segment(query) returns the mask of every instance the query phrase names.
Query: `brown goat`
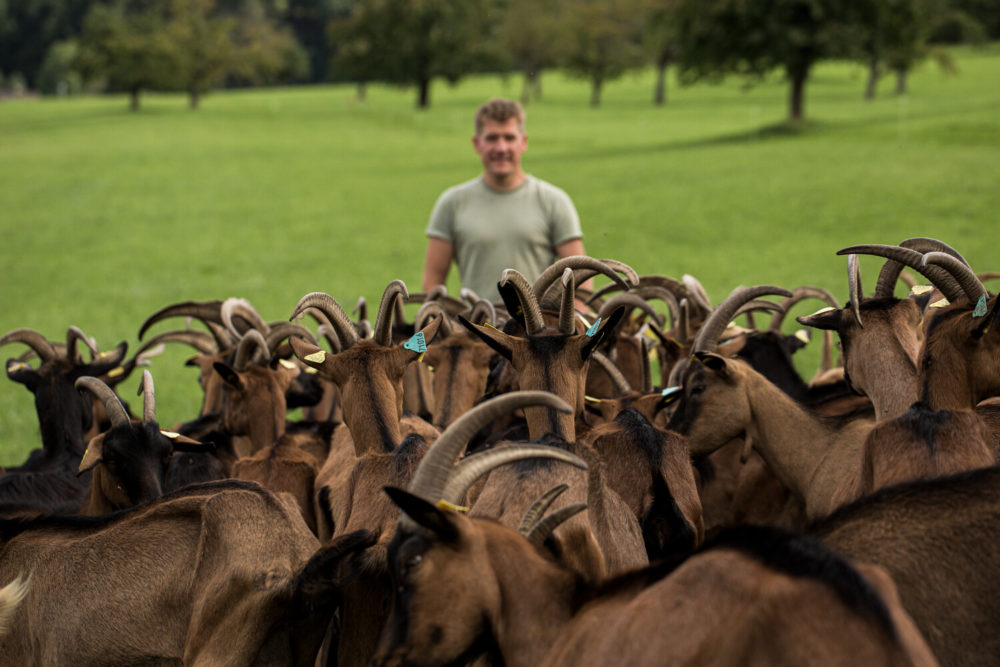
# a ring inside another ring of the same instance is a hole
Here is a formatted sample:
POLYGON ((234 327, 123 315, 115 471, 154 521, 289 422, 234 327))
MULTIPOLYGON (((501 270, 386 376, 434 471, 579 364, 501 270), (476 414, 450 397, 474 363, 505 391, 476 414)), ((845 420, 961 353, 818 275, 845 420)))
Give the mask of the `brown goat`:
POLYGON ((633 572, 594 588, 559 566, 521 536, 502 526, 450 512, 398 489, 387 490, 415 525, 398 531, 390 548, 392 572, 399 594, 373 664, 382 667, 417 664, 461 664, 481 654, 507 665, 734 665, 936 665, 936 661, 898 601, 892 581, 879 567, 850 564, 812 541, 762 528, 740 530, 684 561, 633 572))

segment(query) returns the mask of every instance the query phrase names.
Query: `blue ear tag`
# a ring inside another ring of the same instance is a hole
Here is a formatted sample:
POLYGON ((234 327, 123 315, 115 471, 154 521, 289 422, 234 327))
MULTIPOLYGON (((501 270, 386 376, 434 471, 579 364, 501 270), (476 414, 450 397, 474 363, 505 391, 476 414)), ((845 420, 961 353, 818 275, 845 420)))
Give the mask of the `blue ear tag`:
POLYGON ((984 317, 987 313, 987 298, 986 294, 981 295, 973 312, 972 316, 975 318, 979 318, 984 317))
POLYGON ((666 397, 670 396, 682 389, 680 386, 675 386, 671 387, 664 388, 661 392, 661 396, 666 397))
POLYGON ((425 352, 427 348, 424 335, 422 331, 416 333, 407 341, 403 345, 404 348, 421 354, 425 352))
POLYGON ((598 317, 597 319, 590 327, 586 332, 587 337, 593 337, 597 332, 602 321, 602 318, 598 317))

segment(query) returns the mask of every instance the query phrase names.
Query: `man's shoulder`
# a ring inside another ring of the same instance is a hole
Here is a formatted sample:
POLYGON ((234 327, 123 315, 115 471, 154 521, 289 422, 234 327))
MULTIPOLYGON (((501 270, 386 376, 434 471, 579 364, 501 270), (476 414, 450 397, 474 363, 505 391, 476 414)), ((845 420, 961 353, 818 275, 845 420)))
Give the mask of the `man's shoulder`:
POLYGON ((529 174, 527 176, 526 185, 535 190, 541 197, 554 197, 569 198, 568 193, 558 186, 529 174))
POLYGON ((484 190, 485 187, 480 176, 447 188, 441 195, 439 199, 444 200, 458 199, 475 194, 484 190))

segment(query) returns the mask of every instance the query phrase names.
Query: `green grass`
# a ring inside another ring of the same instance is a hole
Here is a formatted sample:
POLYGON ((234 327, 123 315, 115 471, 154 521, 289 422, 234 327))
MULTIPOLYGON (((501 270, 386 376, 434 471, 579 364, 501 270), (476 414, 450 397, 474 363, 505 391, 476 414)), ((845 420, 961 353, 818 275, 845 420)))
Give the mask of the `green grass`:
MULTIPOLYGON (((190 299, 247 297, 268 320, 286 319, 303 293, 326 290, 349 308, 363 294, 374 309, 386 283, 398 277, 418 291, 425 244, 423 232, 432 203, 445 187, 476 175, 480 167, 470 145, 472 112, 487 96, 519 94, 519 77, 484 76, 433 88, 431 109, 416 111, 413 91, 370 85, 366 102, 358 102, 352 86, 222 92, 205 97, 201 110, 191 113, 181 95, 145 95, 140 113, 128 113, 125 97, 27 100, 0 104, 0 202, 5 278, 0 298, 0 332, 26 326, 61 340, 68 325, 78 325, 107 349, 124 339, 134 348, 140 322, 163 305, 190 299)), ((864 71, 854 64, 828 63, 818 68, 807 90, 805 127, 794 130, 785 127, 787 86, 776 76, 748 90, 739 79, 684 88, 672 83, 666 107, 651 106, 652 72, 631 75, 606 86, 602 107, 588 107, 588 84, 550 72, 544 77, 545 99, 529 107, 527 169, 569 191, 579 209, 589 254, 625 261, 641 273, 694 274, 717 302, 738 284, 820 285, 846 298, 846 263, 835 250, 857 242, 894 243, 911 236, 936 236, 958 248, 978 271, 1000 269, 995 250, 1000 190, 1000 47, 956 52, 959 74, 949 77, 928 63, 912 74, 909 96, 897 98, 888 79, 873 102, 863 102, 864 71)), ((153 363, 160 421, 166 425, 194 416, 200 403, 195 371, 181 365, 191 351, 175 345, 153 363)), ((26 389, 10 381, 0 383, 0 464, 18 463, 38 441, 36 417, 26 389)), ((879 262, 862 262, 870 290, 879 262)), ((131 399, 139 378, 130 378, 120 391, 131 399)), ((11 344, 3 358, 17 356, 24 347, 11 344)))

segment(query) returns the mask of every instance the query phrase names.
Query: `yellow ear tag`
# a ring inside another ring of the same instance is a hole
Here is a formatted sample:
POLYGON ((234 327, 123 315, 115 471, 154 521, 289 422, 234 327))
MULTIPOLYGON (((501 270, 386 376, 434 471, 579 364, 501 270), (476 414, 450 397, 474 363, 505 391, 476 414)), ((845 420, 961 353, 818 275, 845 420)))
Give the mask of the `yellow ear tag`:
POLYGON ((417 360, 418 363, 422 363, 423 358, 425 353, 423 352, 421 352, 418 357, 417 360))
POLYGON ((104 358, 111 355, 113 353, 110 351, 102 351, 98 353, 98 358, 104 358))
POLYGON ((280 359, 280 364, 286 368, 286 369, 293 370, 297 368, 296 364, 286 359, 280 359))
POLYGON ((601 399, 585 395, 584 397, 585 401, 593 403, 602 403, 601 399))
POLYGON ((481 326, 487 327, 496 331, 502 333, 498 328, 488 322, 483 322, 485 323, 481 326))
POLYGON ((308 374, 317 374, 318 370, 310 366, 305 367, 305 372, 308 374))
POLYGON ((325 361, 326 353, 323 349, 304 357, 304 360, 308 362, 318 363, 322 363, 325 361))
POLYGON ((947 307, 951 303, 945 298, 944 298, 930 305, 929 307, 934 308, 942 308, 947 307))
POLYGON ((161 428, 161 434, 166 437, 170 439, 175 439, 180 436, 180 434, 175 432, 163 430, 161 428))
POLYGON ((120 366, 108 371, 107 375, 109 378, 118 377, 124 373, 124 368, 120 366))
POLYGON ((586 328, 590 328, 591 324, 584 316, 578 313, 577 312, 576 316, 583 324, 586 328))
POLYGON ((917 295, 921 295, 931 291, 933 291, 934 287, 929 285, 916 285, 910 289, 911 294, 917 295))
POLYGON ((16 362, 10 364, 7 368, 8 372, 12 372, 22 370, 29 367, 27 364, 20 362, 16 362))
POLYGON ((89 448, 90 447, 86 448, 81 459, 81 462, 79 468, 78 466, 78 471, 81 471, 83 467, 83 464, 86 459, 89 448))
POLYGON ((442 499, 438 501, 436 505, 438 509, 446 510, 450 510, 458 512, 468 512, 470 508, 452 504, 442 499))
POLYGON ((796 331, 794 335, 797 339, 806 344, 810 343, 811 339, 808 332, 805 330, 801 329, 796 331))
POLYGON ((828 306, 818 310, 810 315, 810 317, 830 312, 835 310, 835 308, 828 306))

